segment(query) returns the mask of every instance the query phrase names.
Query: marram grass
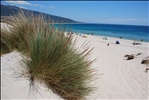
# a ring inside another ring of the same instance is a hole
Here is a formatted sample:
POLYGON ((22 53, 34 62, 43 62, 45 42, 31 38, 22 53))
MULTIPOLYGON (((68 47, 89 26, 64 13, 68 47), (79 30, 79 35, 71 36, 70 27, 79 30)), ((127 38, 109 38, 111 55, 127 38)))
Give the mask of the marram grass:
POLYGON ((82 52, 77 52, 77 51, 74 47, 72 40, 72 35, 68 36, 65 36, 63 31, 59 30, 56 30, 51 24, 49 27, 49 23, 45 20, 43 16, 35 16, 32 14, 24 14, 24 12, 21 12, 16 15, 9 17, 11 18, 6 18, 4 21, 9 24, 13 26, 13 28, 9 31, 11 32, 6 31, 3 33, 11 35, 11 38, 4 38, 3 42, 4 41, 9 41, 5 45, 9 48, 18 50, 20 52, 32 60, 26 59, 25 58, 25 63, 27 66, 26 71, 27 71, 30 78, 29 79, 31 83, 37 82, 41 82, 45 84, 45 85, 63 98, 69 100, 78 100, 83 99, 89 94, 92 89, 92 87, 88 85, 88 81, 89 81, 92 75, 92 70, 90 66, 92 62, 88 60, 88 56, 92 50, 93 49, 87 48, 82 52))

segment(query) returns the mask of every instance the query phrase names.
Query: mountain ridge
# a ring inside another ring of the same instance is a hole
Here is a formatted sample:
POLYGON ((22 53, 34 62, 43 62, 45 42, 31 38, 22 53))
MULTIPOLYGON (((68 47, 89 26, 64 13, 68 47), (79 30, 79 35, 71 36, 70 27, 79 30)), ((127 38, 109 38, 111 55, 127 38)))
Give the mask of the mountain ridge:
POLYGON ((30 12, 34 14, 35 15, 41 14, 47 18, 45 19, 50 19, 50 22, 59 23, 80 23, 77 21, 75 21, 71 19, 58 16, 45 13, 37 11, 30 10, 18 7, 9 5, 2 5, 1 3, 1 19, 3 19, 3 17, 13 15, 17 13, 21 10, 25 12, 30 12))

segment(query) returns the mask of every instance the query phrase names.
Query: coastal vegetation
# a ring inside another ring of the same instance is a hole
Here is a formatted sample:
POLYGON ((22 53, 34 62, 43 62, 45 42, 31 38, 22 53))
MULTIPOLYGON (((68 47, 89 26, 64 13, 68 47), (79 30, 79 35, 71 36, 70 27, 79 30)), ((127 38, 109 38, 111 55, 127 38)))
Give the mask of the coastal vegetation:
POLYGON ((68 35, 63 32, 66 31, 59 28, 60 29, 55 29, 53 23, 48 23, 47 19, 45 19, 45 16, 41 15, 35 15, 32 13, 25 13, 22 11, 9 17, 5 17, 3 21, 9 25, 10 25, 9 29, 5 30, 1 30, 1 54, 4 54, 12 51, 15 50, 21 53, 25 56, 26 56, 23 60, 26 66, 21 66, 25 68, 25 72, 22 71, 22 77, 28 76, 29 78, 30 84, 33 88, 35 82, 43 83, 45 84, 47 88, 51 89, 56 93, 62 97, 63 99, 72 100, 77 100, 84 99, 92 90, 92 88, 88 83, 93 75, 92 72, 94 71, 90 67, 93 61, 89 61, 89 56, 93 48, 89 48, 86 43, 86 45, 84 45, 84 51, 80 52, 76 49, 74 48, 75 44, 78 41, 73 41, 73 35, 68 35))

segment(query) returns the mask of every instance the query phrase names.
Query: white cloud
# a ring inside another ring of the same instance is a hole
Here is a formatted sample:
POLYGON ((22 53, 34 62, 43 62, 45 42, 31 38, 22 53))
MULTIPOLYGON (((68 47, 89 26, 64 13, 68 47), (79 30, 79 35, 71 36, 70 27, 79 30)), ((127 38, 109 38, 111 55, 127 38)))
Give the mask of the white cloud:
POLYGON ((144 18, 142 18, 141 21, 148 21, 148 19, 144 18))
POLYGON ((4 2, 8 3, 12 5, 13 4, 24 5, 28 5, 32 6, 32 4, 26 1, 6 1, 4 2))
POLYGON ((40 7, 45 7, 43 5, 37 4, 33 4, 33 6, 40 7))
POLYGON ((148 18, 107 18, 99 20, 99 23, 105 23, 118 24, 129 24, 132 25, 130 24, 135 25, 148 25, 148 20, 149 22, 148 18))
POLYGON ((20 6, 17 6, 17 7, 25 9, 29 9, 28 8, 20 6))
POLYGON ((101 21, 108 22, 130 22, 141 21, 139 22, 144 21, 148 21, 148 19, 146 18, 111 18, 109 19, 104 19, 101 21))
MULTIPOLYGON (((42 8, 46 6, 39 4, 35 4, 25 1, 6 1, 4 2, 10 5, 16 6, 22 8, 27 9, 29 9, 21 6, 19 5, 25 5, 37 7, 41 7, 42 8)), ((47 7, 45 8, 53 9, 56 7, 54 6, 50 5, 47 7)))
POLYGON ((123 22, 132 21, 130 22, 138 20, 137 18, 111 18, 109 19, 103 19, 103 21, 110 22, 108 21, 113 22, 123 22))
POLYGON ((48 8, 51 9, 55 8, 55 6, 53 6, 49 5, 48 8))
POLYGON ((38 7, 45 7, 43 5, 37 4, 32 4, 26 1, 5 1, 5 2, 10 4, 11 5, 26 5, 38 7))
POLYGON ((40 6, 37 4, 33 4, 33 6, 40 6))
POLYGON ((39 5, 41 7, 45 7, 43 5, 39 5))

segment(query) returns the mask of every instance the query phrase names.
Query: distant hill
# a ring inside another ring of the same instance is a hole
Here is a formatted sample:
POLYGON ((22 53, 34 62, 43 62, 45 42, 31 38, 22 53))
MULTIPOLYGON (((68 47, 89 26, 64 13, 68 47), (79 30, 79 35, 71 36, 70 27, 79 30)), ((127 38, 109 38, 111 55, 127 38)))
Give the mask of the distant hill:
POLYGON ((52 21, 56 23, 79 23, 76 21, 72 20, 68 18, 61 17, 48 14, 36 11, 29 10, 17 7, 8 5, 1 5, 1 19, 6 16, 9 16, 17 13, 21 10, 25 11, 26 12, 31 12, 35 15, 41 14, 45 16, 47 19, 50 18, 50 22, 52 22, 52 21))

